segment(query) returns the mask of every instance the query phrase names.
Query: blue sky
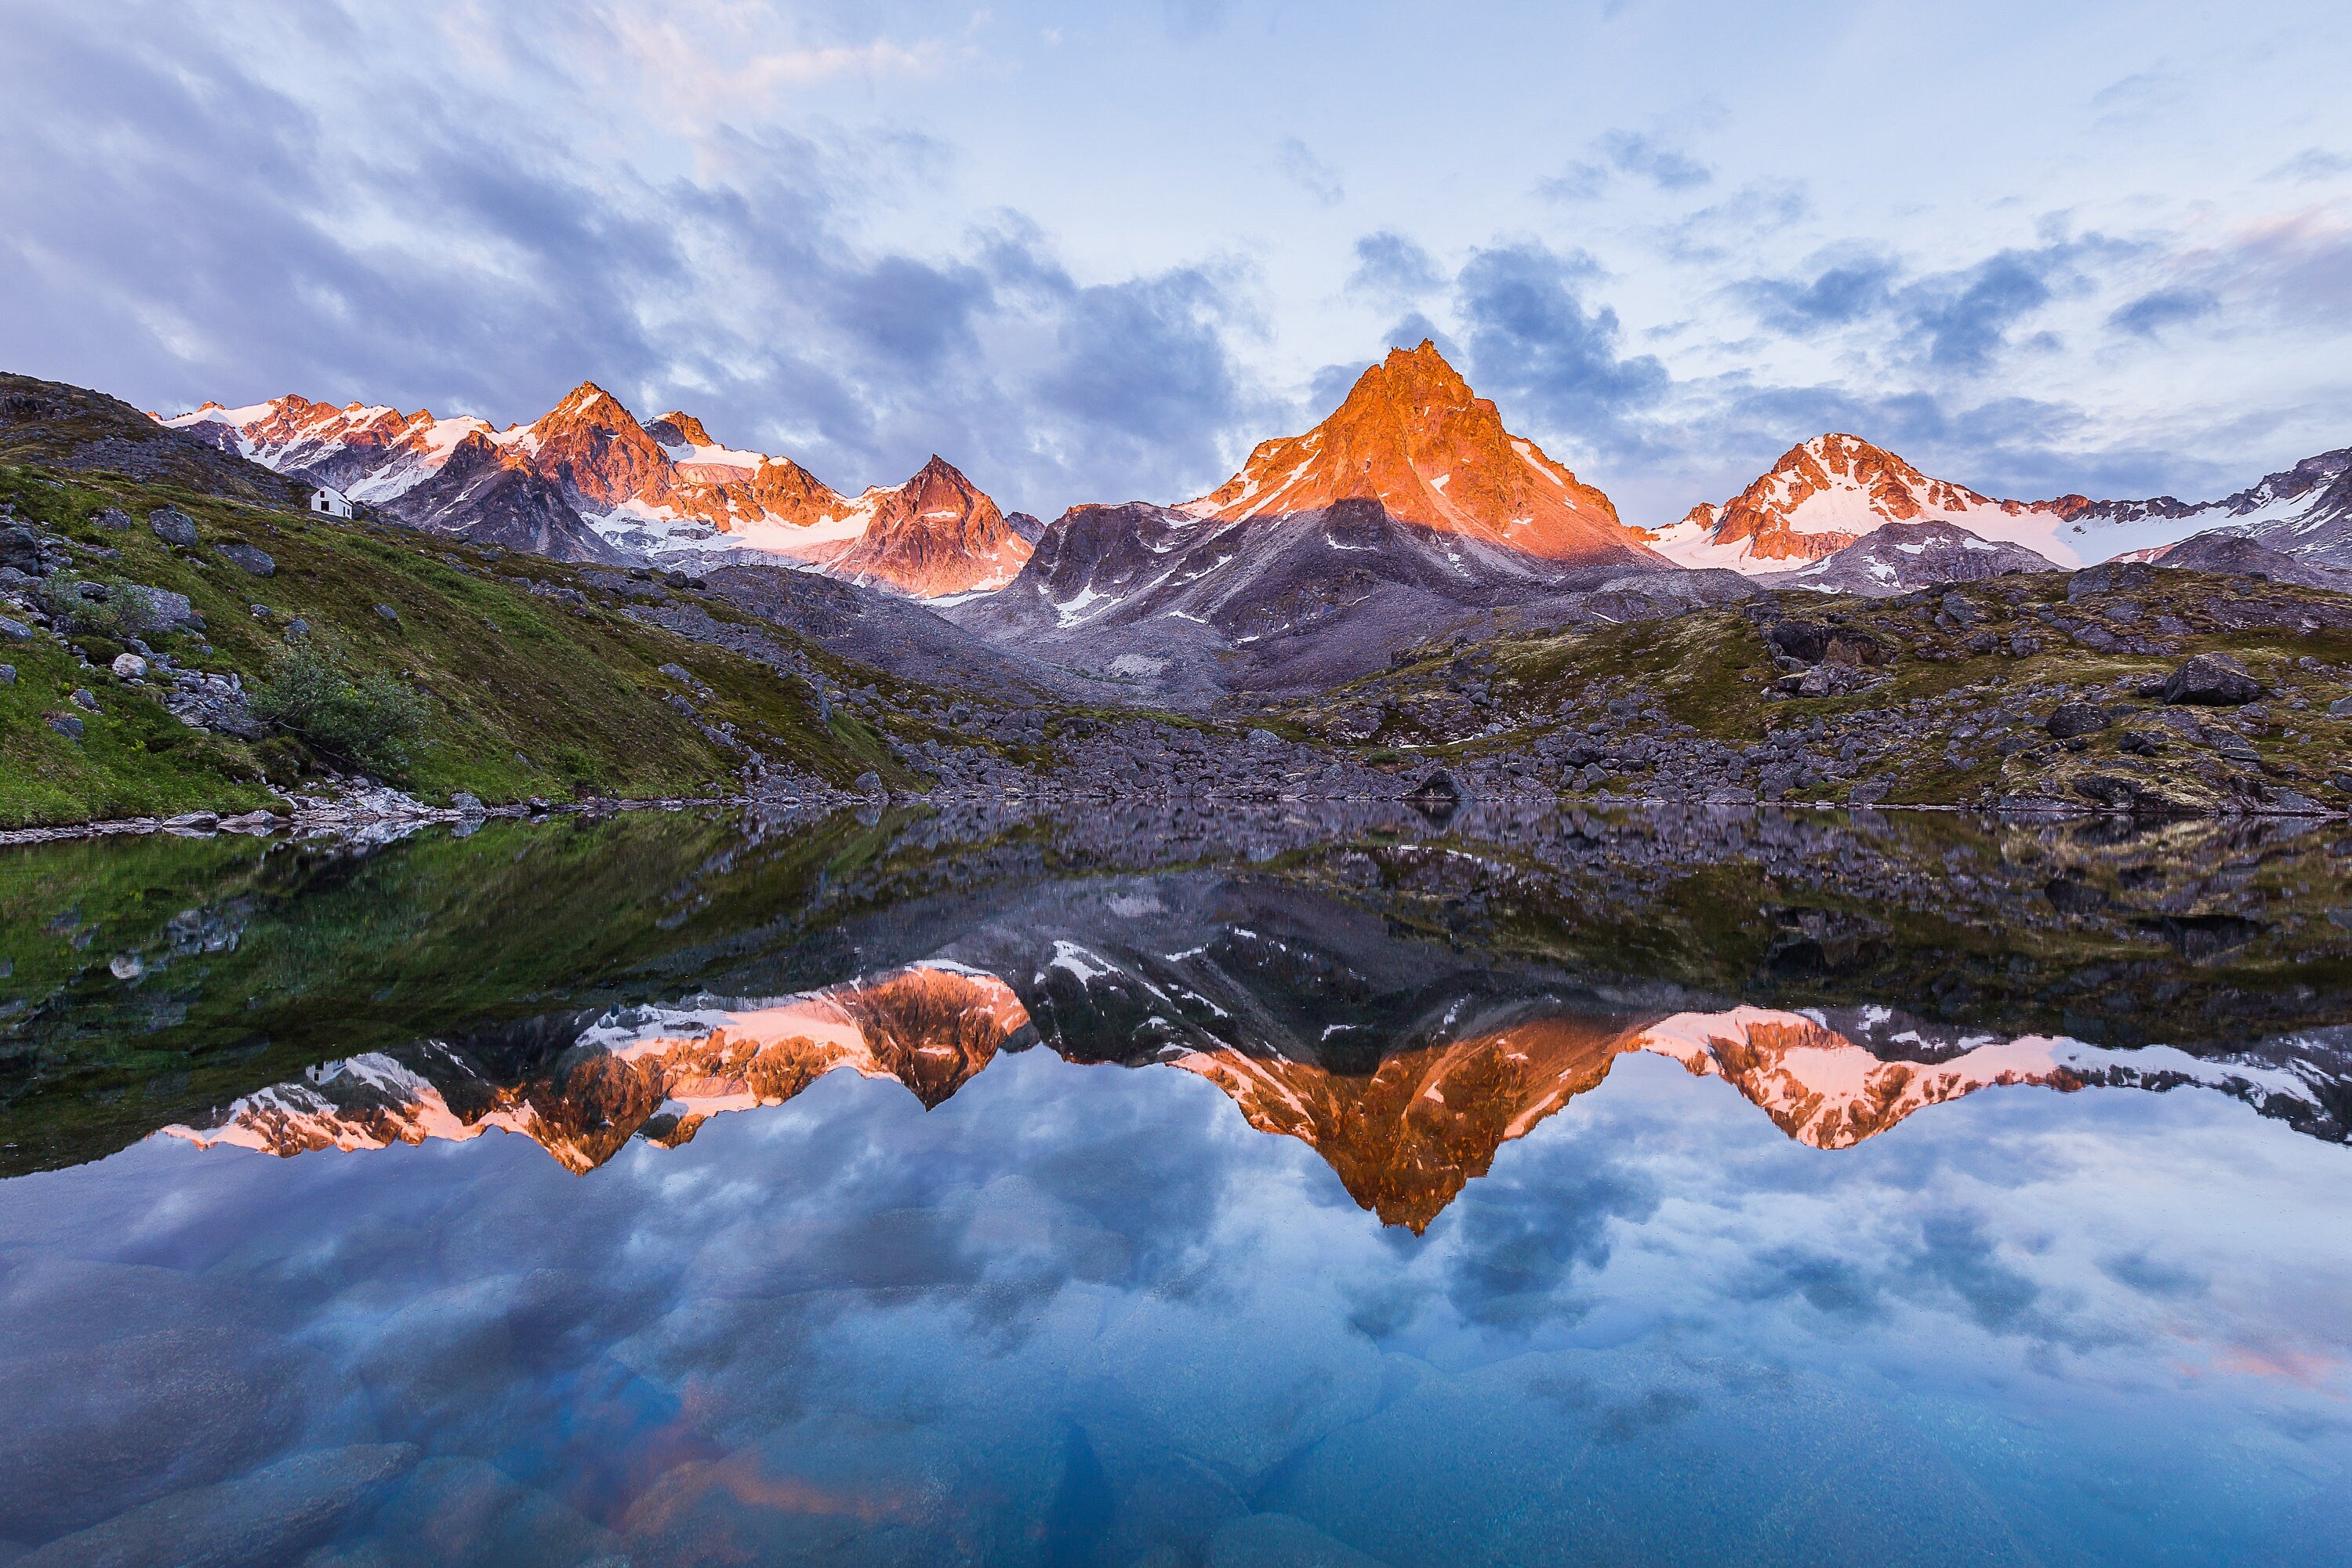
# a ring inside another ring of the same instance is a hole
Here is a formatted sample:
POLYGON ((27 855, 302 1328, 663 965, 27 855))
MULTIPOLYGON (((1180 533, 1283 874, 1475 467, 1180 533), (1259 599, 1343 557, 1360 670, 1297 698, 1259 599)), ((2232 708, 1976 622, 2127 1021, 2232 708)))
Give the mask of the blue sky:
POLYGON ((1849 429, 1997 494, 2212 495, 2352 437, 2352 16, 2341 5, 1705 4, 1493 5, 1150 0, 1122 5, 741 3, 100 4, 0 6, 1 366, 103 387, 151 407, 300 393, 527 420, 591 377, 647 416, 681 405, 730 442, 791 453, 841 488, 900 479, 937 449, 1004 501, 1048 514, 1083 500, 1179 500, 1211 487, 1260 438, 1305 427, 1389 344, 1433 335, 1504 415, 1650 523, 1734 491, 1795 440, 1849 429))

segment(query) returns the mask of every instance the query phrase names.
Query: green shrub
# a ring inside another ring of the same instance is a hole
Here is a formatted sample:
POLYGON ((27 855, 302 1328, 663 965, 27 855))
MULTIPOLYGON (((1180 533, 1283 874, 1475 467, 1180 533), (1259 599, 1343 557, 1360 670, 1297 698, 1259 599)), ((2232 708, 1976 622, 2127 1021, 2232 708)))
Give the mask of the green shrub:
POLYGON ((54 624, 70 635, 100 637, 118 643, 148 637, 161 630, 163 621, 136 585, 118 576, 97 582, 58 573, 43 582, 39 595, 54 624), (97 596, 84 593, 89 587, 99 590, 97 596))
POLYGON ((299 740, 313 752, 347 766, 391 775, 407 766, 407 748, 421 736, 427 712, 423 698, 409 687, 388 676, 351 677, 330 654, 314 643, 305 641, 277 655, 268 674, 247 691, 248 704, 256 718, 299 740))

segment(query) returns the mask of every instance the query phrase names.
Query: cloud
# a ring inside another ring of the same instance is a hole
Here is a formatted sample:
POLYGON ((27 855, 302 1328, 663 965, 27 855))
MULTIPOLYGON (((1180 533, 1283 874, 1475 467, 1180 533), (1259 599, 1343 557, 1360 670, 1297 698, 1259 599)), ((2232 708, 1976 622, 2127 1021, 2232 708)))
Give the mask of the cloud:
POLYGON ((1339 204, 1346 195, 1337 171, 1319 158, 1297 137, 1285 137, 1276 145, 1276 166, 1284 176, 1325 207, 1339 204))
POLYGON ((1538 193, 1557 200, 1579 201, 1597 199, 1615 174, 1639 179, 1659 190, 1670 192, 1694 189, 1712 182, 1713 170, 1648 133, 1612 129, 1591 143, 1591 155, 1570 164, 1562 174, 1539 184, 1538 193))
POLYGON ((1523 420, 1532 416, 1593 447, 1628 448, 1643 444, 1632 416, 1657 402, 1668 389, 1669 374, 1654 356, 1621 357, 1616 348, 1622 331, 1612 309, 1587 307, 1581 292, 1599 274, 1594 262, 1580 252, 1562 254, 1532 241, 1474 252, 1455 280, 1455 308, 1464 328, 1474 384, 1523 420))
POLYGON ((2153 341, 2161 328, 2197 321, 2217 313, 2221 305, 2217 296, 2208 289, 2187 287, 2174 287, 2146 292, 2109 314, 2108 323, 2121 331, 2153 341))
POLYGON ((2352 171, 2352 159, 2326 149, 2315 146, 2304 150, 2277 166, 2263 176, 2266 181, 2287 181, 2308 183, 2329 179, 2352 171))
POLYGON ((1886 312, 1893 305, 1893 283, 1900 269, 1895 261, 1883 256, 1863 256, 1823 267, 1810 279, 1754 278, 1732 285, 1732 295, 1747 303, 1764 325, 1785 333, 1808 335, 1886 312))
POLYGON ((101 387, 152 406, 292 392, 529 420, 588 376, 644 411, 683 405, 736 442, 790 453, 839 486, 898 479, 939 450, 1008 505, 1045 511, 1107 494, 1189 494, 1214 480, 1270 405, 1232 353, 1228 336, 1255 327, 1249 273, 1210 261, 1101 281, 1074 279, 1043 235, 1014 215, 919 255, 860 242, 857 202, 895 160, 929 157, 920 144, 835 145, 773 129, 709 131, 690 173, 651 175, 629 162, 542 139, 538 121, 452 75, 404 75, 387 58, 370 89, 372 116, 404 134, 355 142, 338 136, 325 107, 277 89, 200 13, 170 7, 126 37, 99 16, 63 11, 12 20, 0 61, 0 199, 16 217, 0 237, 0 285, 15 305, 0 326, 0 353, 13 367, 101 387))
POLYGON ((1971 267, 1923 279, 1906 289, 1903 303, 1912 333, 1932 365, 1973 374, 1988 370, 1996 353, 2009 345, 2011 330, 2053 298, 2052 276, 2058 263, 2050 253, 2004 250, 1971 267))
POLYGON ((1360 237, 1352 247, 1356 264, 1345 285, 1349 291, 1389 301, 1412 300, 1433 294, 1444 287, 1445 280, 1427 251, 1415 242, 1384 229, 1360 237))

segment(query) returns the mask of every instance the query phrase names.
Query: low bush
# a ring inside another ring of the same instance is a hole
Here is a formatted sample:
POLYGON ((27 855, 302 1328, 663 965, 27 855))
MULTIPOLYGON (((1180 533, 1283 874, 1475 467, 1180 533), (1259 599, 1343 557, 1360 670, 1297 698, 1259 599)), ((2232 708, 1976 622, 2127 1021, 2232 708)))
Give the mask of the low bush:
POLYGON ((409 747, 422 736, 426 716, 425 701, 412 689, 389 676, 352 677, 328 651, 308 640, 277 654, 267 675, 247 690, 248 705, 255 717, 297 739, 314 752, 349 767, 383 774, 395 774, 406 769, 409 747))
POLYGON ((42 605, 59 629, 70 635, 99 637, 118 643, 148 637, 162 630, 165 622, 139 586, 117 576, 95 582, 59 572, 43 582, 40 592, 42 605))

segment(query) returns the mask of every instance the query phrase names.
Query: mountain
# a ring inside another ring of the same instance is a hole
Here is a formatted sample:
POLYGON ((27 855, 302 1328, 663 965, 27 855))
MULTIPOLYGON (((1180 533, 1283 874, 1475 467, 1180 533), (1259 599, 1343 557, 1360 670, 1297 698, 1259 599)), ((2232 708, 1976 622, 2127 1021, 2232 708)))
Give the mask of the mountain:
POLYGON ((1759 588, 1801 588, 1887 597, 1927 586, 1976 581, 2011 574, 2057 570, 2055 563, 2022 545, 1988 541, 1952 522, 1938 521, 1885 523, 1841 549, 1793 570, 1758 574, 1753 580, 1759 588))
POLYGON ((1411 351, 1396 350, 1360 375, 1338 410, 1305 435, 1264 441, 1225 485, 1178 509, 1196 518, 1231 522, 1322 511, 1342 500, 1371 500, 1397 521, 1436 532, 1464 536, 1549 561, 1585 565, 1623 565, 1650 561, 1638 531, 1624 526, 1608 498, 1524 438, 1506 431, 1494 403, 1477 396, 1428 340, 1411 351))
POLYGON ((1297 693, 1383 668, 1396 647, 1465 627, 1504 606, 1536 606, 1635 572, 1666 570, 1599 491, 1504 427, 1493 404, 1477 396, 1426 342, 1365 370, 1338 410, 1307 435, 1262 443, 1237 476, 1208 495, 1173 509, 1143 502, 1072 507, 1045 530, 1019 575, 1004 590, 947 613, 982 636, 1098 678, 1129 682, 1139 699, 1201 703, 1232 690, 1297 693))
POLYGON ((1139 699, 1197 704, 1231 690, 1285 692, 1316 689, 1384 668, 1394 647, 1474 623, 1498 605, 1536 604, 1614 574, 1605 567, 1577 573, 1480 539, 1402 522, 1370 499, 1346 499, 1318 510, 1233 522, 1141 502, 1073 508, 1052 524, 1019 575, 1005 590, 942 611, 991 640, 1103 679, 1128 682, 1139 699))
POLYGON ((602 1166, 640 1131, 670 1147, 688 1141, 710 1113, 785 1102, 836 1067, 903 1082, 928 1109, 944 1101, 1028 1023, 1019 1002, 1001 981, 948 965, 920 964, 736 1011, 642 1009, 612 1024, 527 1026, 472 1040, 352 1058, 237 1100, 206 1125, 165 1130, 205 1147, 226 1143, 285 1156, 327 1148, 361 1149, 437 1140, 465 1141, 494 1129, 530 1137, 575 1174, 602 1166))
POLYGON ((678 567, 769 562, 809 567, 920 598, 986 591, 1011 580, 1029 552, 989 499, 937 456, 908 482, 845 499, 792 460, 719 446, 697 416, 677 409, 644 426, 611 393, 584 382, 537 421, 499 430, 481 419, 354 404, 341 408, 290 395, 237 409, 213 403, 162 423, 233 455, 310 483, 330 485, 411 525, 574 560, 641 562, 678 567))
MULTIPOLYGON (((2220 500, 2191 506, 2165 496, 2144 501, 2099 503, 2120 516, 2146 513, 2182 528, 2191 534, 2212 532, 2241 537, 2276 551, 2330 566, 2352 566, 2352 447, 2315 456, 2220 500)), ((2173 547, 2151 552, 2169 563, 2173 547)))
POLYGON ((852 581, 887 586, 919 597, 942 597, 993 590, 1011 582, 1032 554, 1032 546, 1013 531, 993 501, 935 454, 913 478, 895 489, 866 492, 848 515, 863 518, 863 529, 838 552, 819 558, 829 574, 852 581))
POLYGON ((2179 541, 2202 526, 2157 502, 2096 502, 2078 495, 2032 502, 1992 499, 1958 483, 1928 478, 1903 458, 1854 436, 1831 432, 1792 447, 1769 470, 1727 503, 1697 505, 1680 521, 1651 536, 1657 552, 1683 565, 1727 567, 1752 574, 1788 571, 1830 556, 1890 523, 1953 524, 1980 540, 2020 546, 2068 569, 2179 541))

